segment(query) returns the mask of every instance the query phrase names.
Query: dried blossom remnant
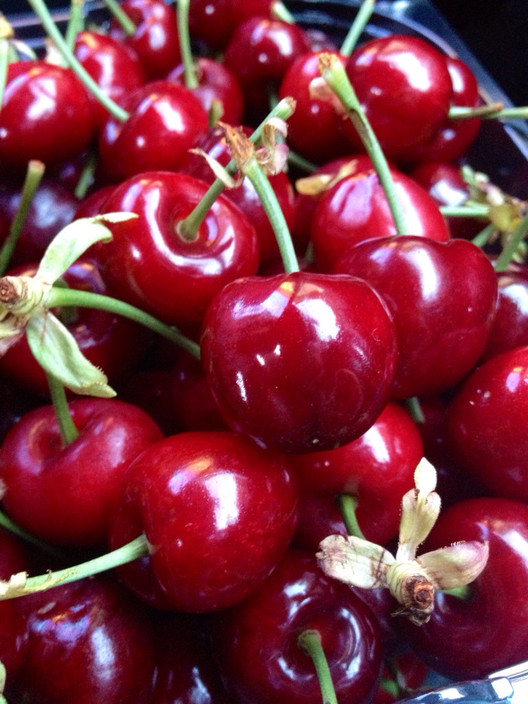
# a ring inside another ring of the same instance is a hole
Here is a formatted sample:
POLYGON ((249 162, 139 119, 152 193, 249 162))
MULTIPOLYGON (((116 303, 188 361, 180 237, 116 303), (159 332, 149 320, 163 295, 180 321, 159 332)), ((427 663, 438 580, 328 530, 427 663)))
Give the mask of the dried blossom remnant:
POLYGON ((320 543, 317 559, 320 567, 328 575, 351 586, 366 588, 384 587, 388 589, 401 606, 393 615, 404 615, 416 625, 421 625, 429 620, 434 607, 434 598, 436 589, 451 589, 468 585, 475 580, 486 566, 489 554, 489 546, 487 542, 474 541, 462 542, 417 556, 417 550, 432 528, 440 510, 440 499, 434 490, 436 485, 436 472, 431 464, 423 459, 419 464, 415 473, 415 489, 407 492, 402 501, 402 517, 400 525, 400 543, 395 557, 382 547, 357 537, 334 535, 329 536, 320 543))
POLYGON ((217 125, 224 131, 224 140, 232 156, 235 160, 238 168, 243 174, 254 159, 260 165, 266 175, 275 175, 283 171, 286 164, 288 151, 288 146, 278 140, 277 135, 286 136, 287 132, 286 122, 278 118, 271 118, 262 128, 262 144, 258 149, 246 135, 242 127, 235 127, 219 121, 217 125))

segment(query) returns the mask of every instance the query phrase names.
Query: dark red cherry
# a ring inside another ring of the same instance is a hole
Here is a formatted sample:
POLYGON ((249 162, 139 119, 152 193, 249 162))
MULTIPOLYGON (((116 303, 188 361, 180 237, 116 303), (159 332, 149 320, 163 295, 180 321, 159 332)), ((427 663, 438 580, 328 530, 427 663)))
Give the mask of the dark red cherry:
POLYGON ((120 181, 139 173, 151 170, 177 170, 183 157, 192 144, 196 136, 207 129, 207 114, 196 96, 182 86, 166 81, 156 81, 148 84, 127 96, 124 106, 131 115, 124 123, 112 116, 107 117, 99 136, 100 169, 106 179, 120 181))
MULTIPOLYGON (((311 236, 315 260, 321 270, 330 271, 337 260, 341 257, 356 243, 372 238, 379 238, 398 234, 384 190, 374 169, 370 168, 342 179, 320 197, 312 219, 311 236)), ((436 203, 426 190, 409 177, 396 170, 392 170, 397 195, 404 213, 408 234, 423 237, 445 243, 450 236, 448 227, 436 203)))
POLYGON ((313 662, 298 644, 299 635, 308 630, 318 632, 327 660, 337 697, 342 704, 368 704, 378 684, 382 662, 381 640, 378 625, 370 609, 346 586, 325 576, 317 566, 313 554, 291 550, 259 590, 241 604, 218 615, 212 622, 212 642, 215 656, 226 689, 239 704, 273 704, 286 701, 292 704, 318 704, 322 699, 313 662))
POLYGON ((71 70, 41 61, 19 61, 9 64, 0 117, 0 157, 4 171, 10 168, 18 172, 25 171, 28 161, 32 159, 40 160, 49 166, 76 156, 88 145, 94 135, 94 122, 86 90, 71 70))
POLYGON ((355 49, 347 62, 347 74, 370 123, 387 156, 396 160, 406 155, 407 150, 428 141, 447 118, 452 92, 452 83, 443 55, 431 44, 420 38, 394 34, 368 41, 355 49))
POLYGON ((110 225, 114 239, 98 249, 104 265, 104 276, 115 295, 174 325, 199 324, 212 297, 228 282, 241 276, 254 274, 258 267, 258 245, 255 231, 247 218, 222 194, 208 212, 195 237, 187 240, 178 230, 178 224, 188 216, 206 192, 207 184, 184 174, 158 171, 140 174, 126 181, 116 188, 104 204, 102 212, 127 211, 137 213, 139 217, 125 223, 110 225))
POLYGON ((457 392, 448 408, 447 425, 449 448, 454 458, 468 474, 483 485, 487 491, 495 495, 524 501, 528 500, 528 477, 525 459, 526 454, 524 426, 528 399, 528 346, 516 348, 493 357, 476 369, 457 392))
POLYGON ((16 682, 12 700, 31 703, 66 704, 74 701, 83 704, 100 701, 109 704, 145 704, 150 701, 149 696, 155 666, 153 636, 146 611, 128 592, 110 580, 97 577, 61 586, 18 600, 25 614, 28 632, 28 649, 23 669, 16 682))
POLYGON ((215 297, 205 316, 201 345, 202 358, 209 385, 222 414, 231 428, 247 434, 262 445, 288 452, 301 453, 332 448, 354 440, 367 430, 383 409, 392 380, 396 353, 393 325, 384 305, 376 293, 364 282, 349 276, 330 276, 304 272, 262 278, 250 277, 232 282, 215 297))
MULTIPOLYGON (((150 564, 157 583, 150 595, 157 602, 161 597, 173 609, 197 613, 227 608, 243 600, 256 590, 283 557, 292 538, 297 518, 298 493, 295 479, 284 456, 260 449, 245 437, 229 432, 189 432, 175 435, 153 444, 131 464, 123 501, 129 524, 135 521, 141 525, 151 547, 150 564)), ((142 582, 152 587, 151 576, 143 570, 142 582)), ((123 536, 124 523, 119 529, 123 536)), ((134 573, 127 573, 134 580, 134 573)))
POLYGON ((10 517, 29 532, 47 541, 68 545, 89 545, 104 542, 112 513, 122 492, 128 466, 135 457, 149 445, 162 437, 160 430, 151 418, 139 408, 115 399, 94 399, 78 399, 70 403, 70 413, 80 436, 68 445, 64 445, 52 406, 43 406, 27 413, 8 433, 0 449, 0 475, 4 489, 3 504, 10 517))
POLYGON ((375 238, 360 243, 350 249, 339 261, 334 270, 363 278, 371 284, 387 304, 396 326, 398 345, 398 360, 392 392, 393 397, 400 398, 432 394, 449 389, 462 380, 474 367, 484 350, 495 313, 497 293, 496 277, 491 263, 478 247, 465 240, 438 242, 426 237, 399 236, 387 238, 375 238))
POLYGON ((166 75, 181 59, 176 14, 175 8, 162 0, 125 0, 120 4, 123 10, 132 20, 136 26, 135 32, 131 35, 127 35, 116 20, 111 23, 110 35, 119 41, 130 45, 138 55, 149 79, 158 79, 166 75))

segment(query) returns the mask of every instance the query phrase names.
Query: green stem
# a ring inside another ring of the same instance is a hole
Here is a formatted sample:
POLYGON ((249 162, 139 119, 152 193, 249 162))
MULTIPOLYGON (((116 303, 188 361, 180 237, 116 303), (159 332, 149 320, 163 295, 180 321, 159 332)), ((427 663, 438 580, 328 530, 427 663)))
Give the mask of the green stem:
POLYGON ((502 272, 506 270, 513 257, 522 241, 528 233, 528 216, 523 218, 518 226, 512 234, 506 246, 498 257, 494 268, 496 272, 502 272))
POLYGON ((28 2, 41 21, 43 28, 56 45, 67 64, 85 86, 101 103, 114 117, 120 121, 124 122, 128 119, 129 114, 106 95, 90 75, 73 55, 52 18, 46 6, 44 0, 28 0, 28 2))
POLYGON ((0 510, 0 526, 19 538, 23 541, 56 558, 62 560, 64 559, 62 553, 54 547, 34 536, 23 529, 15 523, 4 513, 0 510))
POLYGON ((406 224, 404 212, 399 200, 394 182, 387 161, 375 134, 369 123, 341 62, 336 56, 329 54, 322 54, 320 60, 320 69, 322 76, 341 101, 358 133, 363 145, 375 168, 389 205, 396 229, 398 234, 408 234, 409 230, 406 224))
POLYGON ((376 0, 363 0, 358 12, 340 48, 340 54, 344 56, 350 56, 373 13, 376 0))
POLYGON ((276 0, 272 4, 271 10, 272 16, 290 24, 295 24, 295 18, 285 5, 281 0, 276 0))
POLYGON ((83 12, 84 0, 71 0, 70 7, 70 13, 65 36, 65 41, 71 52, 73 52, 76 38, 79 32, 81 32, 84 26, 83 12))
POLYGON ((253 185, 273 229, 279 248, 285 271, 287 273, 295 272, 299 271, 299 265, 287 223, 275 193, 272 188, 267 177, 255 157, 253 156, 243 165, 242 169, 244 173, 253 185))
POLYGON ((468 601, 472 594, 472 590, 471 585, 463 585, 465 586, 455 587, 451 589, 439 590, 441 593, 449 595, 457 598, 463 601, 468 601))
POLYGON ((69 445, 75 441, 79 436, 79 434, 69 410, 67 398, 64 386, 57 378, 50 374, 46 374, 51 398, 63 442, 65 446, 69 445))
POLYGON ((109 11, 119 24, 127 36, 132 36, 136 30, 136 26, 132 20, 121 7, 116 0, 104 0, 104 3, 109 11))
POLYGON ((194 63, 194 59, 192 54, 189 30, 189 4, 190 0, 177 0, 177 19, 178 33, 180 48, 180 52, 184 69, 184 78, 185 86, 191 90, 197 88, 199 83, 194 63))
POLYGON ((341 512, 348 534, 355 537, 365 540, 366 539, 358 523, 356 510, 358 501, 356 497, 348 493, 344 493, 339 495, 339 503, 341 512))
POLYGON ((79 200, 85 198, 89 188, 94 182, 94 176, 97 164, 97 157, 95 152, 90 152, 84 163, 83 168, 74 191, 74 196, 79 200))
POLYGON ((411 397, 406 400, 407 409, 413 420, 417 423, 421 424, 425 423, 425 417, 422 410, 419 399, 416 397, 411 397))
POLYGON ((11 225, 9 233, 0 251, 0 276, 3 276, 7 269, 25 222, 35 193, 42 179, 45 169, 45 165, 39 161, 33 160, 29 162, 20 198, 20 202, 14 219, 11 225))
POLYGON ((338 704, 334 686, 332 680, 330 670, 326 656, 322 647, 320 635, 317 631, 311 630, 306 630, 301 633, 298 639, 298 645, 313 661, 319 682, 323 704, 338 704))
POLYGON ((5 87, 7 79, 7 73, 8 69, 10 52, 10 47, 8 39, 1 38, 0 41, 0 109, 2 104, 5 87))
POLYGON ((490 206, 485 204, 475 203, 468 203, 457 206, 440 206, 440 212, 447 217, 476 217, 485 218, 489 216, 490 206))
POLYGON ((148 540, 142 535, 118 549, 75 566, 33 577, 28 578, 24 586, 17 589, 15 593, 8 591, 1 599, 9 599, 45 590, 60 585, 80 580, 115 568, 149 554, 148 540))
MULTIPOLYGON (((221 179, 216 178, 204 195, 198 204, 188 216, 178 224, 178 233, 184 238, 192 241, 196 238, 199 228, 211 207, 223 190, 225 186, 221 179)), ((249 138, 254 143, 260 140, 265 123, 271 118, 276 117, 286 120, 293 112, 292 100, 284 99, 277 104, 262 123, 257 127, 249 138)), ((235 159, 231 159, 225 168, 228 173, 232 175, 236 173, 237 167, 235 159)))
POLYGON ((312 173, 316 171, 318 167, 314 164, 300 155, 293 151, 289 149, 287 158, 289 163, 294 166, 308 173, 312 173))
POLYGON ((504 119, 528 119, 528 106, 519 106, 504 108, 502 103, 494 103, 473 108, 460 106, 452 106, 449 111, 449 118, 452 120, 460 120, 476 118, 495 119, 503 118, 504 119))
POLYGON ((186 337, 177 329, 162 322, 138 308, 129 304, 114 298, 93 292, 70 289, 53 286, 46 300, 46 304, 49 308, 67 306, 88 307, 107 311, 130 319, 148 328, 179 346, 196 358, 200 359, 200 348, 198 344, 186 337))
POLYGON ((481 248, 485 246, 489 242, 490 238, 496 230, 495 224, 490 223, 480 232, 476 236, 472 238, 471 242, 477 246, 481 248))

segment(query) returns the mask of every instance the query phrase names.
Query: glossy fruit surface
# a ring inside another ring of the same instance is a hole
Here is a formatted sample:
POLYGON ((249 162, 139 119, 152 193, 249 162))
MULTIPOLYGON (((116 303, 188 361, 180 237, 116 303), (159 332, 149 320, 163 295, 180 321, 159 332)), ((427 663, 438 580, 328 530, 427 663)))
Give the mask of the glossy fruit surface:
POLYGON ((219 615, 213 625, 213 647, 225 687, 240 704, 273 704, 287 701, 293 704, 319 704, 321 696, 313 663, 298 645, 298 637, 305 630, 317 631, 327 658, 338 700, 344 704, 365 704, 370 701, 379 679, 381 660, 381 644, 378 626, 369 609, 348 587, 326 577, 317 567, 313 554, 291 550, 258 591, 243 603, 219 615))
POLYGON ((392 380, 396 353, 393 324, 377 294, 365 282, 346 276, 331 276, 299 272, 269 277, 240 279, 226 286, 214 300, 205 316, 201 345, 205 373, 214 397, 228 425, 233 429, 247 434, 262 445, 294 453, 310 452, 338 446, 357 438, 371 425, 384 407, 392 380))

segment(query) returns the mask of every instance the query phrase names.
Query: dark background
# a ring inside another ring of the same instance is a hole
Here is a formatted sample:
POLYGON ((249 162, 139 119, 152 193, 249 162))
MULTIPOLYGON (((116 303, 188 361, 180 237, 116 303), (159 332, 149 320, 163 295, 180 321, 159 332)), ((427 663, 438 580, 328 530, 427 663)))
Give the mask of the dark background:
MULTIPOLYGON (((438 9, 512 101, 518 105, 528 104, 528 0, 432 0, 432 4, 438 9)), ((23 0, 0 0, 0 8, 4 13, 28 11, 29 5, 23 0)), ((68 4, 68 0, 47 0, 48 7, 60 7, 68 4)))

